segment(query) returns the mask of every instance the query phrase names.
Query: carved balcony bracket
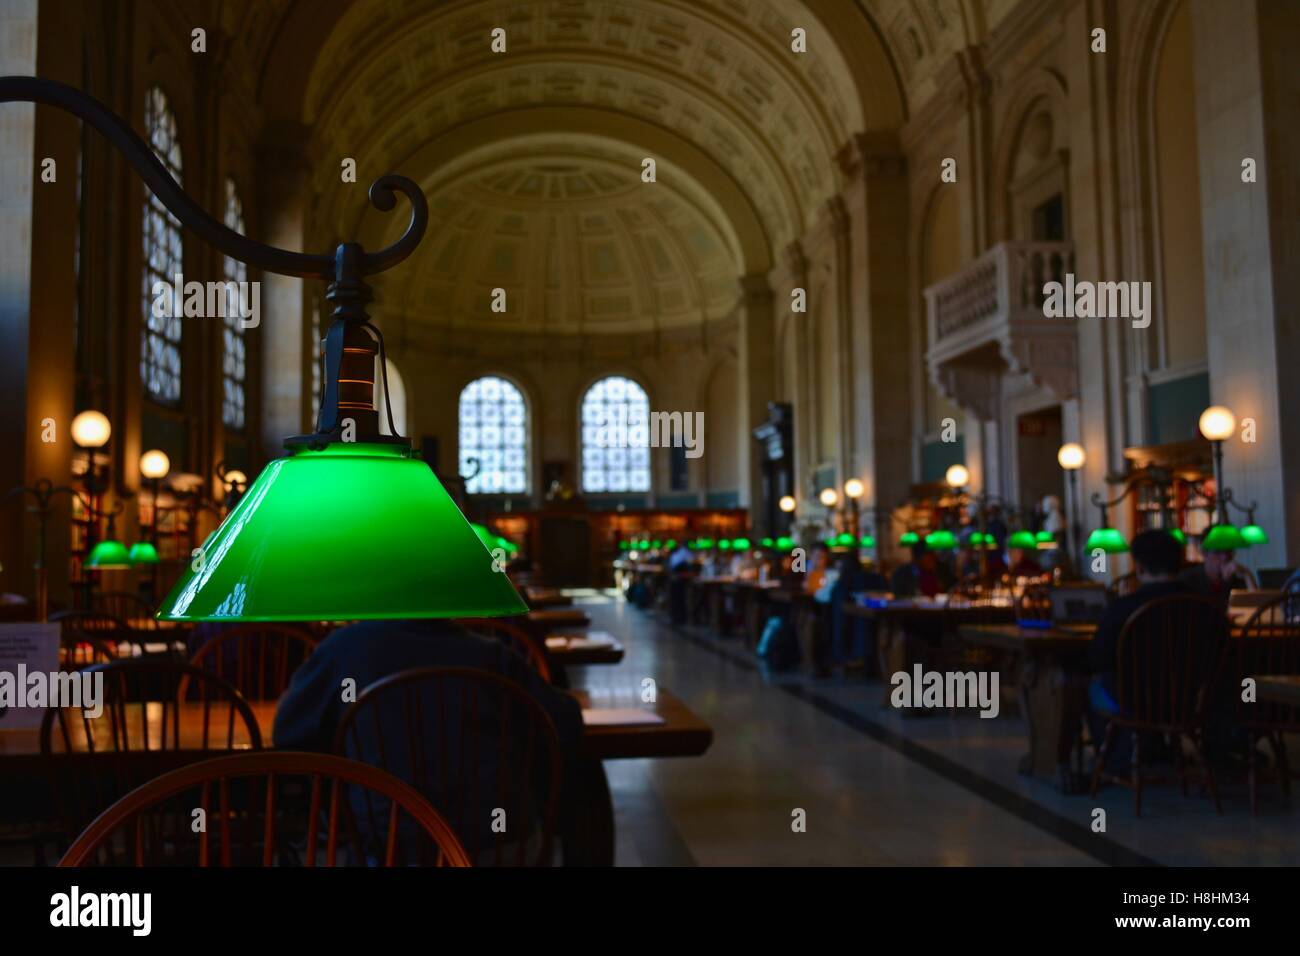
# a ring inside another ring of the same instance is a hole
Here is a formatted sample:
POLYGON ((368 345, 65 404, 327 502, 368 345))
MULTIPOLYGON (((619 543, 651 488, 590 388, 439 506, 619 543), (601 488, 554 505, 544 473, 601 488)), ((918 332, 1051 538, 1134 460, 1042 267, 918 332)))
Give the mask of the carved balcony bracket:
POLYGON ((1063 400, 1075 397, 1078 389, 1076 320, 1044 317, 1043 313, 1044 285, 1074 271, 1073 244, 1061 242, 1004 242, 996 245, 956 273, 926 288, 928 342, 926 360, 931 380, 949 398, 986 421, 995 417, 1001 377, 1007 373, 1028 375, 1031 380, 1063 400))

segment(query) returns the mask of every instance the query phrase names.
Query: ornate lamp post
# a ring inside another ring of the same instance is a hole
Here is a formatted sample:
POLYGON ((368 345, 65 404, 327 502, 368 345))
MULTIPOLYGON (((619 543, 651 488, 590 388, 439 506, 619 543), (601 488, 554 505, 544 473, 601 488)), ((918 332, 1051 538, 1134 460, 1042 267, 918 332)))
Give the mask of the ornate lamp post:
POLYGON ((1070 518, 1067 547, 1071 565, 1074 565, 1078 558, 1077 552, 1081 530, 1079 515, 1081 504, 1078 499, 1078 472, 1086 462, 1086 452, 1079 443, 1070 442, 1062 445, 1058 452, 1058 463, 1067 475, 1067 497, 1066 507, 1070 518))
POLYGON ((30 495, 33 499, 27 510, 38 517, 38 549, 34 569, 36 573, 36 611, 38 621, 45 622, 48 616, 47 532, 49 520, 53 510, 53 499, 60 494, 79 497, 79 492, 70 486, 63 485, 55 486, 49 479, 40 478, 31 486, 22 486, 14 488, 6 495, 6 499, 18 495, 30 495))
POLYGON ((106 137, 181 225, 229 257, 268 272, 326 282, 334 311, 325 339, 321 402, 314 433, 286 438, 287 457, 270 463, 212 537, 210 551, 188 564, 157 615, 166 620, 327 620, 405 617, 465 617, 523 613, 527 608, 505 575, 493 572, 491 557, 434 474, 415 456, 409 439, 399 436, 387 402, 388 434, 381 433, 375 399, 376 365, 387 396, 384 340, 365 312, 373 294, 365 279, 399 264, 415 250, 428 226, 428 205, 418 185, 404 177, 386 174, 370 186, 369 201, 377 210, 392 211, 399 192, 411 203, 411 217, 401 239, 373 253, 352 242, 342 242, 329 255, 294 252, 259 243, 228 228, 189 197, 130 125, 95 99, 76 89, 44 78, 0 77, 0 102, 42 103, 71 113, 106 137))

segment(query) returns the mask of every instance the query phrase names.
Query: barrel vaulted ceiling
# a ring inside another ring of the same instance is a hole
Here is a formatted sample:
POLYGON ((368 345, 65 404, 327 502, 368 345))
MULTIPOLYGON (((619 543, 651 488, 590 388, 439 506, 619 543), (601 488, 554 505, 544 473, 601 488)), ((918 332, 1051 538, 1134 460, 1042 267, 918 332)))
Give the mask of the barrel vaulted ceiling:
POLYGON ((270 55, 304 59, 293 70, 267 60, 260 93, 271 114, 296 114, 310 132, 314 192, 313 227, 324 239, 358 235, 369 247, 393 239, 401 218, 366 212, 355 193, 377 175, 394 170, 419 181, 432 202, 429 234, 411 263, 381 278, 381 315, 395 309, 414 322, 437 326, 553 333, 628 333, 708 323, 731 310, 743 274, 767 271, 785 246, 804 232, 842 185, 837 153, 856 131, 897 128, 939 64, 986 25, 1001 0, 421 0, 321 0, 335 16, 332 27, 312 23, 300 0, 286 9, 270 55), (339 165, 344 156, 357 160, 358 186, 340 186, 339 165), (807 31, 809 54, 793 54, 789 39, 795 26, 807 31), (507 52, 490 50, 491 31, 506 29, 507 52), (657 162, 657 182, 641 182, 642 159, 657 162), (506 289, 507 311, 490 310, 494 288, 506 289), (294 50, 294 33, 312 38, 294 50))

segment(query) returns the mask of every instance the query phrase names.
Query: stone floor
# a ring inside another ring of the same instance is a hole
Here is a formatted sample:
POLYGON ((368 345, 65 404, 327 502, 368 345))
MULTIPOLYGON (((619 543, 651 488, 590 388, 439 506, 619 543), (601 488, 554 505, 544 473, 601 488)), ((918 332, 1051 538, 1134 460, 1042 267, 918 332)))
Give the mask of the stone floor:
POLYGON ((607 762, 618 827, 617 861, 621 865, 1075 865, 1128 864, 1285 865, 1300 862, 1300 813, 1282 807, 1275 783, 1264 790, 1258 818, 1250 817, 1243 783, 1224 787, 1224 815, 1218 817, 1206 797, 1182 797, 1175 786, 1157 785, 1146 790, 1143 818, 1134 819, 1130 791, 1109 787, 1096 798, 1063 795, 1049 785, 1016 774, 1016 762, 1026 748, 1024 722, 1019 716, 907 719, 881 705, 882 685, 865 679, 768 675, 738 640, 717 640, 703 628, 679 629, 604 592, 575 592, 575 601, 592 616, 592 627, 614 633, 628 650, 621 665, 576 669, 570 677, 576 686, 631 685, 652 676, 714 727, 714 744, 702 758, 607 762), (1090 827, 1094 806, 1107 810, 1107 833, 1094 833, 1090 827), (806 811, 806 833, 792 832, 792 813, 806 811))

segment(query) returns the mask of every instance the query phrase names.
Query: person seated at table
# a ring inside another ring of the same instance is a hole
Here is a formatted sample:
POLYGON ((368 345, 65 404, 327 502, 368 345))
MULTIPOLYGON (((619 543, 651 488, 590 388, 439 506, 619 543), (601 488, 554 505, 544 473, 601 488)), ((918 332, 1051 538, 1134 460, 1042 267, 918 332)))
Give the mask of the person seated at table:
POLYGON ((896 597, 910 597, 920 594, 930 598, 942 592, 946 592, 953 584, 953 573, 939 561, 937 555, 925 547, 924 542, 919 542, 911 547, 912 558, 910 562, 900 565, 893 571, 890 581, 890 589, 896 597))
POLYGON ((831 591, 831 664, 837 668, 861 666, 865 663, 866 648, 874 623, 858 618, 851 618, 844 612, 844 603, 853 599, 853 595, 866 591, 882 591, 887 589, 887 582, 878 572, 864 568, 856 550, 849 550, 840 555, 836 563, 837 576, 831 591))
POLYGON ((830 551, 823 542, 818 542, 812 547, 808 567, 803 579, 803 587, 805 592, 810 595, 814 595, 824 587, 827 572, 830 561, 830 551))
POLYGON ((1037 552, 1018 548, 1010 550, 1011 566, 1007 573, 1011 578, 1038 577, 1042 575, 1043 571, 1039 563, 1037 552))
POLYGON ((1234 550, 1224 551, 1204 551, 1203 563, 1188 565, 1180 575, 1182 581, 1198 592, 1215 598, 1226 608, 1228 604, 1230 592, 1235 589, 1242 590, 1249 588, 1249 583, 1239 570, 1234 561, 1234 550))
POLYGON ((674 551, 670 554, 667 565, 669 572, 684 572, 694 570, 695 556, 684 541, 679 543, 674 551))
MULTIPOLYGON (((329 753, 343 713, 351 704, 343 699, 344 680, 354 681, 355 696, 376 681, 405 670, 424 667, 471 668, 506 677, 527 692, 551 718, 558 735, 566 768, 572 766, 583 729, 582 709, 574 697, 546 682, 526 660, 500 640, 475 635, 454 622, 441 620, 362 621, 332 631, 294 673, 276 711, 272 740, 277 748, 329 753)), ((492 695, 485 695, 478 711, 484 751, 476 765, 480 767, 479 794, 498 793, 501 786, 496 774, 496 735, 485 730, 497 721, 492 695)), ((353 725, 360 731, 356 749, 349 757, 381 767, 380 744, 369 719, 353 725)), ((391 756, 410 754, 405 721, 393 716, 384 720, 384 751, 391 756)), ((474 821, 458 820, 452 815, 447 818, 460 834, 476 824, 490 828, 490 820, 474 821)), ((436 749, 440 736, 432 731, 425 735, 426 750, 436 749)), ((479 845, 493 845, 496 836, 488 830, 481 835, 479 845)), ((424 706, 425 714, 438 713, 435 703, 424 706)), ((517 774, 506 777, 509 785, 517 785, 517 774)), ((455 807, 441 809, 453 815, 455 807)), ((438 794, 425 794, 436 802, 438 794)))
MULTIPOLYGON (((1116 679, 1118 664, 1119 639, 1126 623, 1143 605, 1154 599, 1180 593, 1195 593, 1178 577, 1182 564, 1182 546, 1164 530, 1148 529, 1135 536, 1129 546, 1139 587, 1131 593, 1117 598, 1104 611, 1089 647, 1089 662, 1093 676, 1088 689, 1088 719, 1092 740, 1099 745, 1103 739, 1107 721, 1122 711, 1117 700, 1116 679)), ((1108 759, 1108 769, 1117 771, 1128 765, 1131 748, 1131 734, 1117 734, 1108 759)))

